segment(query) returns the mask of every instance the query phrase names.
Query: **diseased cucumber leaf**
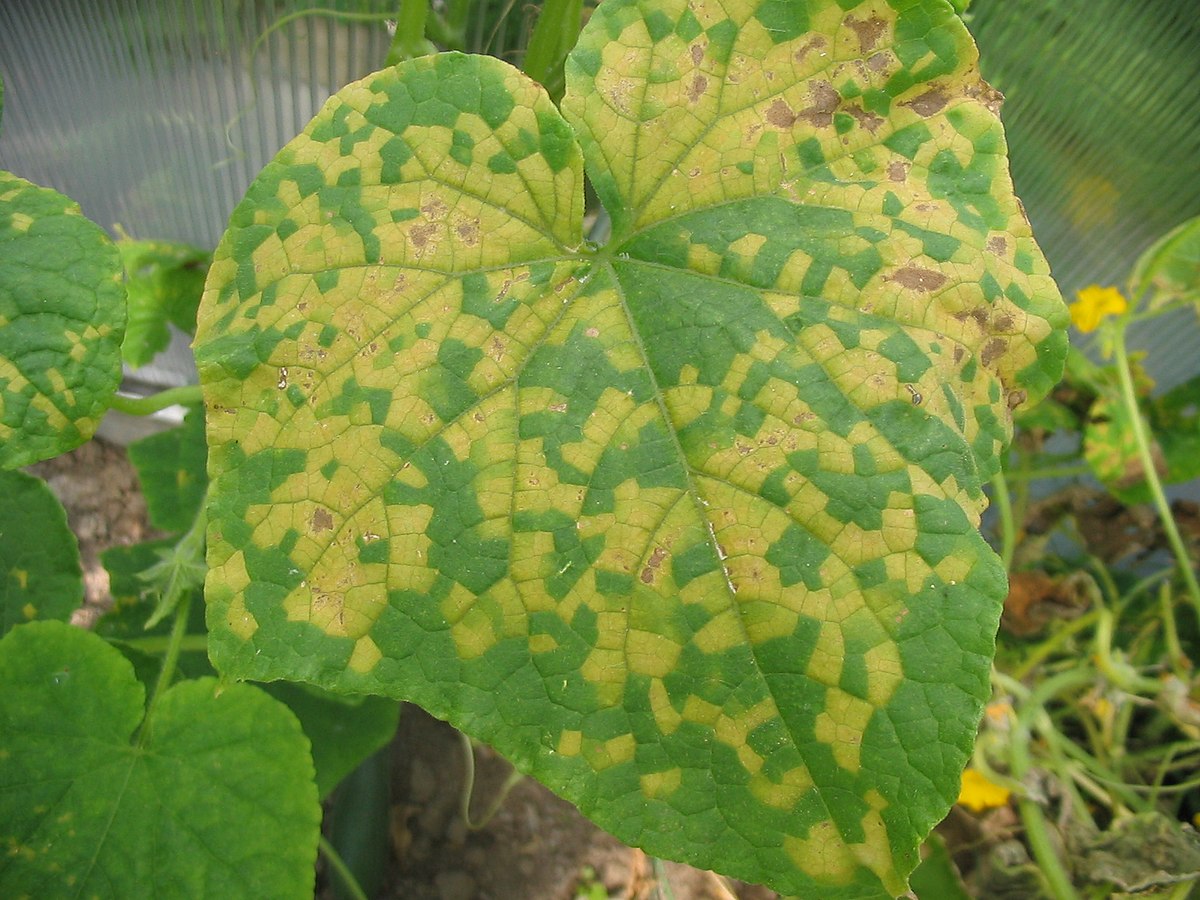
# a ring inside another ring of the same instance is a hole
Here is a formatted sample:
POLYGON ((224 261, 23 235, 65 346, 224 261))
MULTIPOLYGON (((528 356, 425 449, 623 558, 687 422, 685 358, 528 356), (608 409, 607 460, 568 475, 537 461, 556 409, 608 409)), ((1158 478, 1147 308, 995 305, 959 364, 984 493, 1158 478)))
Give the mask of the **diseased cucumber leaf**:
POLYGON ((77 204, 62 195, 0 170, 0 468, 16 468, 66 452, 90 439, 121 376, 120 346, 125 324, 125 300, 119 255, 103 229, 83 217, 77 204))
POLYGON ((16 625, 34 620, 51 619, 66 620, 83 602, 84 588, 78 543, 68 524, 65 510, 44 481, 21 472, 0 471, 0 636, 16 625))
POLYGON ((1200 313, 1200 216, 1183 223, 1162 237, 1143 253, 1136 263, 1130 279, 1131 293, 1135 298, 1144 293, 1153 291, 1149 303, 1151 309, 1188 297, 1195 301, 1197 312, 1200 313))
POLYGON ((227 676, 302 679, 333 689, 408 698, 494 746, 626 842, 797 894, 834 898, 902 893, 922 838, 954 801, 984 700, 1005 581, 999 561, 977 534, 983 488, 1011 431, 1011 409, 1043 395, 1061 373, 1066 313, 1008 181, 995 94, 979 80, 971 40, 946 2, 607 2, 595 11, 568 63, 562 115, 538 87, 498 60, 450 54, 411 61, 344 88, 254 182, 215 255, 196 333, 211 452, 208 613, 212 659, 227 676), (597 249, 581 241, 583 162, 613 221, 613 240, 597 249))
POLYGON ((97 636, 58 622, 23 624, 0 641, 0 729, 6 738, 0 761, 0 894, 7 897, 103 896, 108 897, 207 898, 311 897, 320 815, 307 741, 291 712, 256 688, 206 679, 178 683, 162 695, 142 735, 145 693, 127 660, 97 636))
MULTIPOLYGON (((1151 440, 1151 456, 1162 483, 1175 484, 1188 481, 1200 475, 1200 375, 1157 397, 1148 396, 1153 385, 1139 365, 1134 366, 1135 388, 1138 392, 1139 414, 1144 417, 1151 440)), ((1083 454, 1093 473, 1116 498, 1129 505, 1152 502, 1152 498, 1134 431, 1134 423, 1122 398, 1115 393, 1105 393, 1092 404, 1083 434, 1083 454)))
POLYGON ((168 325, 173 325, 188 335, 194 334, 197 310, 211 254, 201 249, 181 244, 124 237, 116 243, 124 267, 128 310, 128 322, 121 350, 124 361, 132 367, 142 367, 168 346, 171 337, 168 325))

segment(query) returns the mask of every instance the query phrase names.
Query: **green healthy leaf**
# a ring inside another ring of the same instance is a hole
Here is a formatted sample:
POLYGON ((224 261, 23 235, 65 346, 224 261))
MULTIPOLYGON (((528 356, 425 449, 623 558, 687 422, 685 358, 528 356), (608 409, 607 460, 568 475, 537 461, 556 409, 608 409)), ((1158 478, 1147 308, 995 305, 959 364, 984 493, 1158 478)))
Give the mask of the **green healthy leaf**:
POLYGON ((196 334, 214 476, 207 593, 213 661, 228 676, 304 679, 333 689, 407 697, 498 749, 625 841, 793 893, 833 898, 901 893, 923 837, 954 800, 984 700, 1004 585, 1002 566, 977 533, 983 488, 1011 431, 1011 408, 1044 394, 1061 372, 1066 314, 1009 184, 995 96, 978 78, 971 41, 946 2, 608 2, 594 12, 570 60, 561 116, 538 87, 500 61, 451 54, 409 62, 344 88, 254 182, 215 255, 196 334), (582 158, 614 225, 607 247, 582 244, 582 158))
POLYGON ((154 527, 169 532, 182 532, 190 528, 202 504, 208 483, 206 470, 207 450, 205 439, 203 414, 198 408, 187 413, 182 425, 131 443, 128 448, 128 456, 137 473, 146 501, 149 518, 154 527))
POLYGON ((296 716, 311 744, 319 797, 326 798, 341 781, 365 759, 388 743, 394 737, 399 720, 400 706, 394 699, 370 696, 340 696, 305 685, 277 682, 261 686, 263 690, 288 706, 296 716))
POLYGON ((197 310, 211 256, 209 252, 190 246, 159 241, 137 240, 126 237, 115 243, 123 261, 128 302, 128 322, 121 350, 124 361, 132 367, 142 367, 168 346, 171 337, 168 325, 172 324, 187 334, 194 334, 197 310))
POLYGON ((0 634, 5 633, 15 625, 37 619, 66 619, 82 604, 84 589, 78 544, 68 525, 65 510, 44 481, 21 472, 0 471, 0 634))
POLYGON ((1150 303, 1151 308, 1190 295, 1200 304, 1200 216, 1186 221, 1153 244, 1138 260, 1130 277, 1131 295, 1135 297, 1154 290, 1150 303))
POLYGON ((947 848, 946 843, 938 833, 933 832, 926 843, 927 852, 920 864, 914 871, 911 878, 911 888, 919 900, 971 900, 965 888, 961 876, 947 848))
POLYGON ((121 377, 120 345, 126 320, 119 254, 101 228, 83 217, 77 204, 62 195, 0 170, 0 468, 15 468, 71 450, 91 437, 121 377))
POLYGON ((0 731, 4 736, 4 752, 0 757, 0 894, 6 897, 99 897, 214 898, 311 897, 320 814, 306 739, 290 711, 255 688, 207 679, 178 683, 161 696, 141 741, 132 737, 143 721, 145 696, 129 662, 97 636, 59 623, 21 625, 0 641, 0 731))

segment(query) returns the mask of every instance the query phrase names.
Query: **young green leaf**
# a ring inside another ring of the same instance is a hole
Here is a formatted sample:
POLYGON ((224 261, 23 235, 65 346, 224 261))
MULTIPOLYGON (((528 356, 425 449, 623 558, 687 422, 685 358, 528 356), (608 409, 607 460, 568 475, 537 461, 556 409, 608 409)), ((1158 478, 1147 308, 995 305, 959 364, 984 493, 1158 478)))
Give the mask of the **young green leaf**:
POLYGON ((190 246, 159 241, 137 240, 125 237, 116 243, 123 264, 128 301, 128 322, 121 350, 124 361, 134 368, 143 366, 170 343, 169 324, 188 334, 194 334, 197 310, 210 258, 209 252, 190 246))
MULTIPOLYGON (((147 571, 168 558, 177 543, 176 539, 156 539, 129 545, 119 545, 108 548, 101 553, 100 558, 109 577, 113 605, 98 621, 95 628, 96 633, 115 640, 144 637, 148 634, 166 635, 170 630, 170 621, 158 622, 152 627, 147 627, 147 623, 156 606, 155 589, 144 576, 147 571)), ((205 630, 201 604, 190 604, 189 634, 203 634, 205 630)))
POLYGON ((411 699, 497 748, 627 842, 795 893, 832 898, 901 893, 923 837, 954 800, 984 699, 1004 584, 1002 567, 975 530, 1015 406, 1044 394, 1061 372, 1066 314, 1009 184, 995 96, 979 79, 970 38, 946 2, 608 2, 596 9, 569 61, 561 115, 538 87, 500 61, 452 54, 409 62, 344 88, 254 182, 215 255, 196 334, 214 475, 207 595, 213 660, 233 677, 287 678, 411 699), (582 242, 582 159, 614 225, 609 245, 593 249, 582 242))
POLYGON ((68 525, 65 510, 44 481, 21 472, 0 471, 0 634, 4 634, 15 625, 37 619, 67 619, 83 600, 84 589, 78 544, 68 525))
POLYGON ((125 323, 125 308, 119 254, 101 228, 83 217, 77 204, 62 195, 0 170, 0 468, 15 468, 65 452, 90 439, 121 375, 120 347, 125 323))
POLYGON ((131 739, 143 721, 145 694, 129 663, 99 637, 57 622, 24 624, 0 640, 0 731, 5 737, 0 762, 0 894, 6 897, 108 896, 113 897, 212 898, 311 897, 320 814, 307 742, 295 718, 280 704, 249 685, 222 685, 213 678, 178 683, 161 696, 141 741, 131 739))

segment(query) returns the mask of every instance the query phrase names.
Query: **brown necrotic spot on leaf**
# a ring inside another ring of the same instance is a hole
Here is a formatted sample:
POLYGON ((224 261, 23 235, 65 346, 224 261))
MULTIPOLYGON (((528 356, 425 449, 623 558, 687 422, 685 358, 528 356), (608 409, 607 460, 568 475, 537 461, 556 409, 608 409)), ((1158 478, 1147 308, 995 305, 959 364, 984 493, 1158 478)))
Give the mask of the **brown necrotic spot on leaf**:
POLYGON ((765 116, 768 123, 780 129, 790 129, 796 120, 797 116, 789 105, 781 99, 776 99, 766 111, 765 116))
POLYGON ((899 160, 895 160, 889 164, 887 171, 889 180, 895 183, 904 183, 907 179, 909 165, 899 160))
POLYGON ((423 249, 428 245, 431 239, 438 230, 438 226, 430 222, 419 224, 414 224, 409 230, 409 240, 418 250, 423 249))
POLYGON ((896 282, 908 289, 923 292, 929 292, 939 288, 947 281, 946 276, 938 272, 916 266, 907 266, 896 271, 892 278, 896 282))
POLYGON ((708 79, 702 75, 696 74, 693 78, 687 92, 688 99, 692 103, 696 103, 703 94, 708 85, 708 79))
POLYGON ((698 43, 690 46, 689 52, 694 65, 699 66, 703 59, 704 55, 704 46, 698 43))
POLYGON ((332 530, 334 523, 332 515, 328 510, 320 507, 313 511, 310 523, 311 529, 314 533, 318 533, 332 530))
POLYGON ((973 321, 981 330, 987 330, 988 326, 988 317, 987 313, 984 309, 976 307, 971 309, 954 314, 954 318, 959 321, 964 323, 969 319, 973 321))
POLYGON ((1003 94, 982 80, 964 90, 965 95, 980 102, 992 113, 998 116, 1004 99, 1003 94))
POLYGON ((856 106, 847 107, 847 112, 856 119, 861 126, 873 134, 884 121, 882 117, 856 106))
POLYGON ((900 105, 908 107, 921 116, 926 118, 937 114, 948 104, 949 98, 940 87, 934 87, 916 98, 900 105))
POLYGON ((875 48, 886 29, 886 23, 876 15, 861 20, 848 16, 845 21, 846 25, 856 33, 862 52, 867 53, 875 48))
POLYGON ((986 343, 981 352, 980 358, 983 365, 988 366, 996 359, 1003 355, 1008 350, 1008 342, 998 338, 993 338, 986 343))
POLYGON ((986 246, 988 251, 997 255, 1002 255, 1006 253, 1007 249, 1007 240, 1005 236, 1001 235, 996 235, 988 239, 986 246))
POLYGON ((478 245, 480 233, 480 224, 478 218, 473 220, 460 222, 456 227, 456 233, 461 241, 466 245, 473 247, 478 245))
POLYGON ((894 57, 889 52, 881 51, 870 56, 866 61, 867 67, 873 71, 877 72, 885 70, 891 66, 894 57))
POLYGON ((826 44, 826 38, 820 35, 816 35, 800 44, 794 52, 794 58, 797 63, 803 63, 809 54, 815 50, 821 50, 826 44))
POLYGON ((1006 399, 1008 408, 1013 410, 1022 405, 1026 400, 1028 396, 1025 390, 1017 389, 1009 392, 1006 399))
POLYGON ((840 96, 830 83, 823 81, 813 81, 810 85, 809 89, 812 105, 799 113, 798 117, 804 119, 816 127, 827 127, 831 125, 833 120, 833 113, 837 110, 840 100, 840 96))
POLYGON ((646 584, 650 584, 654 581, 655 570, 659 569, 667 553, 666 549, 662 547, 656 547, 647 561, 647 565, 645 566, 640 574, 640 580, 646 584))

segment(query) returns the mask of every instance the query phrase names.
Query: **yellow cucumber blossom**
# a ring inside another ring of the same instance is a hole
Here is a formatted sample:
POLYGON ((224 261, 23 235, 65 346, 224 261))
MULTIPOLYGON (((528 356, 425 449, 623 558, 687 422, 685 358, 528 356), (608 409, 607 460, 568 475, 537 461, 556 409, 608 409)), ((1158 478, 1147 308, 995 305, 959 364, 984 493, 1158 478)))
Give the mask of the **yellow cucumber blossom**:
POLYGON ((1128 301, 1116 287, 1101 287, 1097 285, 1091 285, 1078 291, 1076 302, 1069 305, 1069 311, 1072 322, 1081 332, 1090 332, 1095 330, 1104 318, 1122 314, 1128 310, 1128 301))
POLYGON ((987 809, 1006 805, 1010 796, 1010 790, 992 782, 979 771, 971 766, 963 772, 960 793, 957 803, 977 813, 982 812, 987 809))

